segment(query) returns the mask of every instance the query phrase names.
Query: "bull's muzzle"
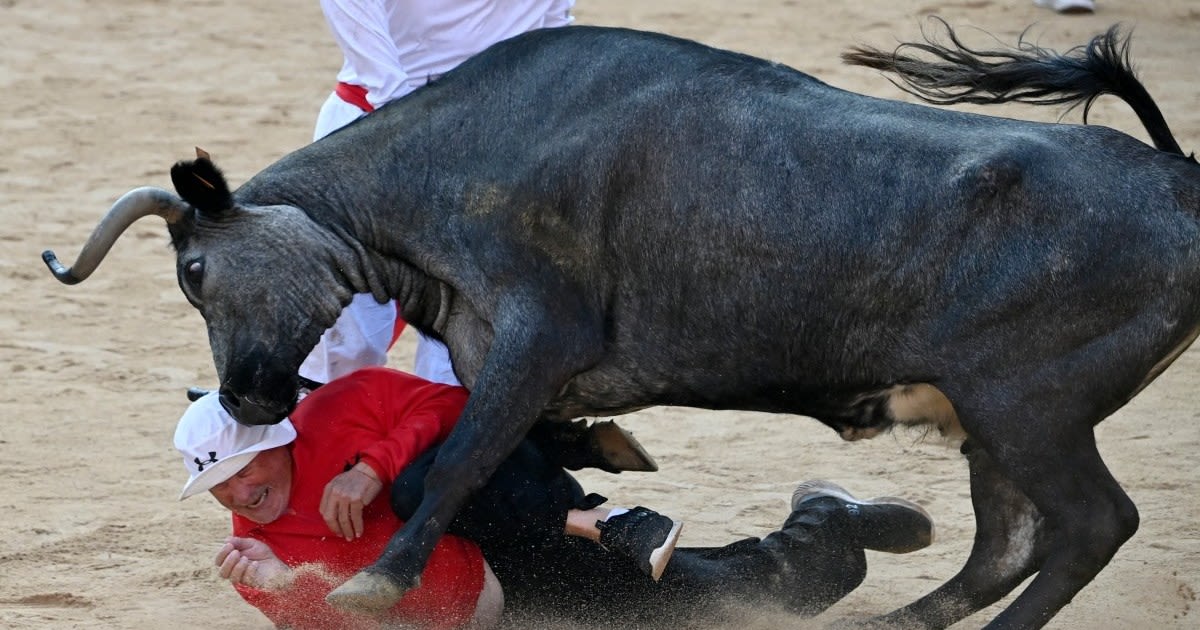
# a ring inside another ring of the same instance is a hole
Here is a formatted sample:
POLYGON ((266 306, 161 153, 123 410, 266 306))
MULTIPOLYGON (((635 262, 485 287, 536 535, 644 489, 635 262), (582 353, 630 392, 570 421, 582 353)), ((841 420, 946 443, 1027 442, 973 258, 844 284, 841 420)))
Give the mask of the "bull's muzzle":
POLYGON ((230 388, 224 386, 220 389, 219 400, 223 408, 235 418, 241 424, 251 426, 277 424, 287 417, 292 410, 294 404, 283 405, 258 401, 237 393, 230 388))

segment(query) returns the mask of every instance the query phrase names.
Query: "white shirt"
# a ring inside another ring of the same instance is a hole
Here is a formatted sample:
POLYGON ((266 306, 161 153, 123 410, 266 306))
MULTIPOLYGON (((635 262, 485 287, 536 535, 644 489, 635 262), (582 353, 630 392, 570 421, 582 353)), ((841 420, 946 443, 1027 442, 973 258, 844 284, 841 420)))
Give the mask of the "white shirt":
POLYGON ((367 88, 367 101, 375 107, 413 91, 494 43, 534 29, 568 25, 573 19, 570 12, 575 0, 321 0, 321 6, 335 38, 344 55, 344 64, 337 77, 338 81, 367 88))

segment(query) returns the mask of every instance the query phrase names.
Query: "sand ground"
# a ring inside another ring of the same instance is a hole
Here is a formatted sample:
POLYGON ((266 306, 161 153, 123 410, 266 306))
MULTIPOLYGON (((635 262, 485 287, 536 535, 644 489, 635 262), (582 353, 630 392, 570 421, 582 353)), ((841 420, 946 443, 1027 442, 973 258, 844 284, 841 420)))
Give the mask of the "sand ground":
MULTIPOLYGON (((177 289, 163 225, 151 220, 133 227, 92 279, 78 287, 62 287, 47 274, 38 257, 44 247, 71 258, 99 217, 119 194, 138 185, 169 186, 168 167, 200 145, 212 153, 235 185, 310 138, 312 123, 340 61, 315 1, 241 2, 230 0, 0 0, 0 366, 0 628, 265 628, 270 625, 217 578, 209 563, 228 521, 208 497, 177 503, 182 471, 169 441, 188 386, 214 383, 202 321, 177 289)), ((832 477, 861 495, 899 494, 924 503, 938 520, 940 539, 930 549, 903 557, 873 555, 865 584, 821 620, 881 613, 924 593, 958 570, 969 548, 973 529, 964 463, 954 450, 901 433, 849 445, 810 419, 658 408, 624 420, 657 457, 663 469, 656 474, 584 475, 584 483, 622 503, 644 503, 686 518, 685 544, 712 544, 766 532, 780 523, 791 488, 805 477, 832 477)), ((784 62, 844 88, 894 98, 900 93, 875 72, 840 65, 837 53, 856 41, 883 46, 914 37, 931 13, 1011 39, 1029 24, 1037 42, 1063 50, 1120 21, 1136 29, 1134 52, 1142 76, 1186 150, 1200 148, 1200 3, 1193 0, 1101 1, 1094 16, 1062 17, 1033 7, 1028 0, 765 1, 580 0, 578 22, 664 31, 784 62)), ((1141 510, 1142 526, 1106 569, 1051 625, 1057 628, 1200 628, 1195 592, 1200 586, 1200 436, 1195 401, 1200 389, 1200 355, 1193 349, 1137 399, 1099 428, 1105 458, 1141 510)), ((1092 121, 1145 137, 1126 107, 1106 100, 1096 107, 1092 121)), ((1013 106, 990 113, 1055 120, 1060 112, 1013 106)), ((394 365, 411 366, 411 339, 404 340, 394 365)), ((996 607, 959 625, 977 628, 996 607)), ((777 627, 781 620, 764 618, 748 626, 777 627)))

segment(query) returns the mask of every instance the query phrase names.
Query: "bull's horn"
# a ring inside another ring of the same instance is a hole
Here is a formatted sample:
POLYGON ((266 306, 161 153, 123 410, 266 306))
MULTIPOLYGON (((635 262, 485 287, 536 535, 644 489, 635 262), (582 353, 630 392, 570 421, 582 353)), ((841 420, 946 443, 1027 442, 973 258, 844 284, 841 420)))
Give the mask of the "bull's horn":
POLYGON ((73 285, 87 278, 99 264, 120 235, 136 220, 153 214, 162 217, 169 225, 182 220, 189 208, 178 196, 161 188, 141 187, 128 192, 116 201, 110 210, 101 220, 83 247, 72 268, 65 268, 51 250, 44 251, 41 257, 57 279, 65 284, 73 285))

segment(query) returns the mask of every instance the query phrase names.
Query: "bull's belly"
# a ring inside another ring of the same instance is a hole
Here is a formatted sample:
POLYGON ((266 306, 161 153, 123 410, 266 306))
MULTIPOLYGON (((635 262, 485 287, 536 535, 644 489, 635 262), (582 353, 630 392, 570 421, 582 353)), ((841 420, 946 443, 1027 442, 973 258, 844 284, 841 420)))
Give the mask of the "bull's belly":
POLYGON ((573 382, 547 409, 543 417, 554 420, 620 415, 653 406, 665 405, 720 410, 743 410, 794 414, 812 417, 831 427, 844 439, 850 441, 873 437, 898 425, 927 426, 935 429, 946 439, 960 441, 966 437, 953 404, 938 387, 927 383, 907 383, 836 394, 824 392, 808 394, 790 392, 785 388, 776 388, 777 396, 760 392, 750 397, 740 393, 722 396, 712 391, 690 392, 676 388, 653 388, 647 383, 638 384, 627 382, 620 389, 612 386, 622 379, 611 378, 598 381, 573 382))

